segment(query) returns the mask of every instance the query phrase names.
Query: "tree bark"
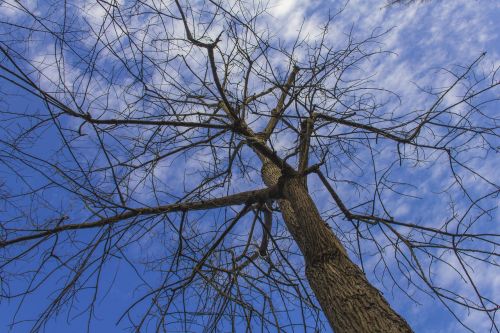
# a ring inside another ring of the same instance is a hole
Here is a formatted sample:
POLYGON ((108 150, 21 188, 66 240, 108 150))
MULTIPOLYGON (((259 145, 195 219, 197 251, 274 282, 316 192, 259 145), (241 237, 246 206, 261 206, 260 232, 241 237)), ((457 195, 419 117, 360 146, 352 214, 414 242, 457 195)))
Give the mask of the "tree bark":
MULTIPOLYGON (((363 273, 349 258, 342 244, 321 217, 314 202, 305 187, 302 178, 294 178, 282 179, 284 199, 279 200, 280 209, 284 220, 292 236, 298 245, 305 259, 305 270, 308 281, 335 333, 413 332, 406 321, 393 310, 377 289, 368 282, 363 273)), ((274 163, 264 161, 262 169, 262 177, 267 186, 275 186, 282 175, 280 170, 274 163)))

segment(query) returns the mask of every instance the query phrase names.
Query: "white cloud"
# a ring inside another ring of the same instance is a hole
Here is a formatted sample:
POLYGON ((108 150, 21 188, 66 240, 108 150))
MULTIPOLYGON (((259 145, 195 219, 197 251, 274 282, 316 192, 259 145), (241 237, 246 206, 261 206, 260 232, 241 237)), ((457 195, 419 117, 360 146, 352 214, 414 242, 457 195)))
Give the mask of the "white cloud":
MULTIPOLYGON (((278 1, 273 1, 269 2, 270 14, 279 18, 281 18, 287 15, 291 14, 291 12, 296 10, 297 6, 300 2, 297 0, 276 0, 278 1)), ((308 1, 305 1, 305 4, 302 4, 302 6, 307 6, 308 1)), ((289 25, 293 27, 293 24, 289 25)))

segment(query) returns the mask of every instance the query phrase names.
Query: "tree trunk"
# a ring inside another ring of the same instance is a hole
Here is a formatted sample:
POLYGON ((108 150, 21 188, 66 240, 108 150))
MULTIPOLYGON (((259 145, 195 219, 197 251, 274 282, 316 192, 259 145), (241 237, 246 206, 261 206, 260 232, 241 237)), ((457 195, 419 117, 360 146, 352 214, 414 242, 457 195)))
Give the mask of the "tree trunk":
MULTIPOLYGON (((280 210, 288 229, 298 245, 305 259, 305 270, 308 281, 335 333, 413 332, 407 322, 392 309, 377 289, 368 282, 363 273, 349 258, 343 246, 329 227, 322 219, 302 180, 298 178, 289 178, 283 184, 283 192, 285 199, 279 201, 280 210)), ((277 184, 281 174, 280 169, 270 162, 266 162, 262 168, 262 177, 268 187, 277 184)))

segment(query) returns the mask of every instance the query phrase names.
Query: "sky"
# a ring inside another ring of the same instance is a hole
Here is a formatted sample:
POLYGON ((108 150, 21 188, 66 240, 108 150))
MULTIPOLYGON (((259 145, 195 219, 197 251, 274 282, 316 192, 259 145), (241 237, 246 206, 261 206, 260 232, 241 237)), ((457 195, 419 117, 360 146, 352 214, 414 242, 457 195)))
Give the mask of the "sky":
MULTIPOLYGON (((434 103, 424 91, 429 87, 442 87, 450 84, 450 75, 443 69, 469 64, 486 52, 482 65, 485 70, 500 66, 500 1, 436 0, 405 6, 387 6, 384 0, 321 1, 317 0, 282 0, 268 2, 269 15, 261 25, 285 45, 293 43, 299 30, 302 37, 313 43, 318 39, 325 16, 343 9, 329 29, 328 42, 335 48, 344 46, 347 32, 358 38, 381 34, 374 48, 388 51, 361 64, 352 75, 367 75, 378 86, 397 94, 400 98, 389 98, 387 109, 394 108, 395 115, 403 115, 408 110, 424 110, 434 103)), ((406 160, 403 168, 390 169, 395 182, 411 179, 414 186, 404 190, 417 199, 400 198, 392 192, 382 194, 396 219, 412 219, 418 210, 420 224, 444 219, 451 209, 461 210, 462 195, 453 188, 450 195, 458 207, 447 207, 440 194, 449 184, 450 173, 444 158, 431 156, 429 165, 413 165, 406 160)), ((51 55, 58 45, 34 38, 25 47, 27 32, 20 28, 14 32, 6 22, 24 24, 32 19, 19 9, 19 4, 40 16, 52 12, 47 21, 57 27, 57 1, 7 1, 0 1, 0 41, 24 53, 41 75, 39 79, 40 85, 49 90, 57 86, 60 74, 56 69, 57 60, 51 55), (13 35, 24 42, 17 43, 13 35)), ((389 302, 410 324, 416 332, 467 332, 437 300, 409 286, 399 290, 385 280, 384 270, 379 269, 376 257, 367 257, 364 266, 377 273, 369 277, 370 281, 381 290, 389 302), (404 291, 414 296, 417 302, 405 296, 404 291)), ((127 324, 115 325, 126 303, 134 293, 130 288, 139 279, 128 265, 115 258, 105 273, 116 278, 106 280, 101 289, 108 291, 105 299, 98 303, 98 310, 90 332, 122 332, 127 324)), ((85 79, 81 60, 69 58, 63 74, 65 82, 72 83, 79 89, 92 82, 88 88, 96 99, 81 101, 81 106, 92 112, 127 109, 135 102, 133 91, 142 87, 131 86, 127 91, 120 85, 99 97, 99 91, 110 86, 99 78, 85 79)), ((204 177, 198 172, 200 165, 209 163, 207 151, 199 151, 183 160, 175 160, 167 165, 157 165, 158 178, 169 177, 168 186, 175 191, 187 183, 194 184, 204 177)), ((2 80, 1 96, 2 118, 14 127, 17 118, 11 118, 4 110, 16 113, 44 112, 45 106, 38 100, 2 80)), ((87 216, 81 203, 75 203, 53 188, 47 188, 42 198, 30 199, 29 205, 39 205, 37 218, 50 217, 49 210, 73 204, 75 216, 87 216)), ((477 284, 484 294, 493 298, 500 293, 500 272, 495 267, 478 263, 473 268, 477 284)), ((67 278, 61 273, 54 276, 47 286, 36 291, 25 300, 17 319, 33 317, 51 294, 51 287, 67 278)), ((68 314, 64 312, 45 327, 47 332, 85 332, 87 328, 86 316, 75 310, 68 314)), ((454 273, 459 263, 449 256, 450 265, 434 265, 436 281, 441 285, 468 294, 471 288, 454 273)), ((68 1, 74 5, 76 16, 97 30, 105 19, 101 3, 90 0, 68 1)), ((40 158, 39 169, 45 170, 45 157, 59 154, 53 142, 59 135, 54 129, 47 128, 34 145, 27 147, 26 151, 40 158)), ((494 180, 498 180, 497 167, 499 160, 497 156, 471 152, 467 160, 470 167, 494 180)), ((94 55, 96 64, 103 68, 103 77, 113 77, 119 83, 127 82, 128 76, 114 70, 122 65, 114 63, 113 55, 104 51, 94 55)), ((457 309, 457 314, 474 332, 489 332, 491 324, 482 312, 457 309)), ((0 332, 8 331, 18 303, 0 298, 0 332)), ((321 189, 320 181, 313 177, 310 181, 310 188, 321 212, 327 214, 332 208, 332 202, 321 189)), ((130 184, 135 204, 154 201, 139 181, 142 174, 131 175, 130 184)), ((138 259, 148 251, 158 254, 153 236, 144 238, 129 250, 132 258, 138 259)), ((15 171, 7 167, 8 163, 0 163, 0 182, 11 188, 27 186, 17 181, 15 171)), ((462 170, 464 186, 477 195, 489 187, 482 180, 462 170)), ((349 202, 362 202, 367 197, 354 193, 348 184, 338 184, 339 193, 349 202)), ((389 150, 378 147, 377 168, 388 171, 392 161, 389 150)), ((499 234, 498 211, 492 211, 490 223, 478 230, 499 234)), ((285 151, 292 143, 287 136, 273 138, 276 149, 285 151)), ((192 75, 172 70, 170 79, 188 83, 192 75)), ((246 179, 234 182, 234 190, 246 190, 257 185, 246 179)), ((153 70, 149 80, 157 86, 163 86, 165 78, 153 70)), ((353 171, 359 181, 372 182, 370 171, 353 171)), ((0 212, 0 221, 6 221, 12 216, 6 204, 0 212)), ((32 187, 44 183, 42 174, 29 177, 32 187)), ((25 332, 30 323, 22 323, 11 328, 11 332, 25 332)), ((120 36, 124 31, 109 28, 101 36, 120 36)), ((170 34, 183 32, 182 25, 172 24, 170 34)), ((208 216, 214 223, 200 228, 216 227, 217 213, 208 216)), ((347 227, 328 220, 337 231, 345 231, 347 227)), ((283 59, 272 58, 273 66, 279 69, 283 59)), ((129 0, 116 1, 117 8, 129 5, 129 0)), ((112 187, 105 179, 96 178, 92 181, 112 187)), ((92 41, 81 40, 82 49, 92 46, 92 41)), ((299 50, 295 55, 299 61, 308 55, 299 50)), ((91 159, 95 152, 83 150, 81 154, 91 159)), ((219 30, 213 28, 207 35, 215 38, 219 30)), ((451 94, 445 102, 452 105, 456 96, 451 94)), ((493 118, 498 107, 486 109, 493 118)), ((139 26, 143 24, 139 15, 132 24, 139 26)), ((89 239, 93 234, 83 232, 80 239, 89 239)), ((76 129, 78 122, 68 122, 68 126, 76 129)), ((59 158, 70 160, 66 152, 59 158)), ((359 159, 369 158, 361 151, 359 159)), ((179 47, 178 53, 190 52, 179 47)), ((26 206, 28 202, 22 201, 19 206, 26 206)), ((167 195, 159 200, 171 200, 167 195)), ((257 118, 253 126, 260 126, 257 118)), ((153 233, 162 231, 153 227, 153 233)), ((374 250, 367 245, 366 252, 374 250)), ((17 282, 9 281, 14 288, 17 282)), ((6 139, 6 131, 0 138, 6 139)), ((248 178, 257 175, 250 172, 248 178)))

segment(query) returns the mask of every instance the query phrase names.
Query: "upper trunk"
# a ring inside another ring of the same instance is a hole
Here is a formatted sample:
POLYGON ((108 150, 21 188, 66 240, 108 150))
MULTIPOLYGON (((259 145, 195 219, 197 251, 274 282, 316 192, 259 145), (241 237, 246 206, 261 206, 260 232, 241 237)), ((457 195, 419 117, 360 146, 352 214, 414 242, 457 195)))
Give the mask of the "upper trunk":
MULTIPOLYGON (((406 321, 392 309, 377 289, 368 282, 363 273, 349 258, 342 244, 329 227, 322 219, 302 180, 298 178, 290 178, 283 183, 283 194, 285 199, 279 200, 279 206, 284 220, 291 234, 298 245, 305 259, 305 270, 308 281, 333 329, 336 333, 403 332, 413 332, 406 321)), ((276 185, 282 173, 273 163, 267 162, 262 166, 262 177, 267 186, 276 185)))

